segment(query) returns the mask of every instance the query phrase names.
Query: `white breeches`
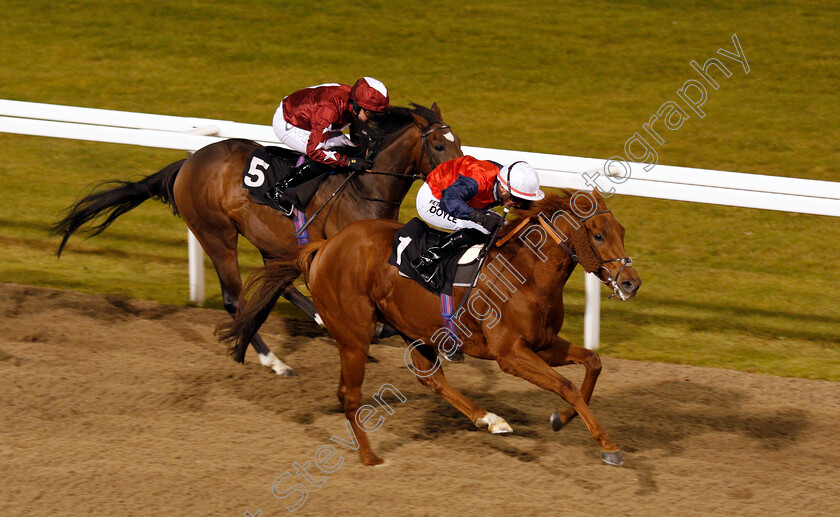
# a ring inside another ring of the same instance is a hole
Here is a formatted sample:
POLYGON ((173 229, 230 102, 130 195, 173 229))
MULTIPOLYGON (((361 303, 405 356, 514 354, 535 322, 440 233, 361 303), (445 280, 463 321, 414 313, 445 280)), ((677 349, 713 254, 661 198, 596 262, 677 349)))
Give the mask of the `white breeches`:
POLYGON ((450 231, 454 231, 467 228, 476 229, 486 234, 490 233, 484 227, 470 220, 457 218, 445 213, 440 205, 440 201, 434 197, 428 184, 424 183, 418 192, 416 199, 416 206, 419 216, 427 223, 435 227, 450 231))
MULTIPOLYGON (((284 117, 281 104, 277 109, 274 116, 272 126, 275 134, 280 142, 294 150, 305 154, 310 135, 310 131, 299 128, 287 122, 284 117)), ((353 146, 352 141, 343 133, 339 131, 331 131, 331 135, 326 143, 325 148, 329 149, 340 146, 353 146)))

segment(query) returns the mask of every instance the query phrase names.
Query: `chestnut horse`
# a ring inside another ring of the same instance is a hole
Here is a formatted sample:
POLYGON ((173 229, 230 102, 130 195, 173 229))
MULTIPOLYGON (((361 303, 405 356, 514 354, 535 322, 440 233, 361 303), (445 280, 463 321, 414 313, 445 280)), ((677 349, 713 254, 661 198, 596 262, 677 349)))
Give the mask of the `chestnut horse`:
MULTIPOLYGON (((635 296, 641 282, 624 250, 624 230, 597 193, 572 196, 567 190, 562 197, 551 193, 502 229, 496 247, 489 252, 482 272, 465 309, 456 316, 464 353, 477 358, 495 360, 504 372, 520 377, 563 398, 572 407, 552 414, 551 422, 557 431, 579 414, 594 439, 600 444, 603 461, 613 465, 623 464, 621 453, 588 407, 601 366, 598 354, 558 337, 564 318, 562 289, 577 263, 611 287, 621 301, 635 296), (585 376, 580 388, 551 368, 574 363, 585 365, 585 376)), ((443 397, 478 426, 488 426, 492 433, 513 432, 502 418, 475 404, 447 382, 433 344, 451 346, 453 340, 442 327, 440 299, 387 263, 400 222, 369 220, 352 224, 328 240, 312 244, 301 250, 297 261, 275 262, 250 279, 246 289, 253 292, 231 323, 222 326, 220 336, 232 342, 231 355, 241 362, 249 339, 264 318, 262 307, 278 288, 301 271, 307 272, 311 295, 325 325, 339 346, 341 369, 338 396, 359 443, 362 463, 372 465, 383 462, 374 454, 357 420, 368 349, 378 319, 383 319, 400 332, 407 344, 406 363, 422 384, 443 397)), ((453 298, 456 303, 464 294, 464 289, 456 289, 453 298)))
MULTIPOLYGON (((255 203, 242 185, 242 174, 249 156, 260 144, 248 140, 230 139, 211 144, 197 151, 187 159, 176 162, 137 182, 109 181, 100 186, 114 186, 105 190, 96 190, 70 207, 67 216, 53 226, 53 233, 64 235, 58 251, 59 256, 71 235, 82 226, 101 216, 105 221, 86 229, 92 235, 99 234, 121 215, 153 197, 171 205, 174 213, 181 216, 213 262, 220 281, 224 306, 231 315, 235 314, 242 287, 237 251, 238 235, 242 235, 261 252, 264 262, 298 248, 293 222, 273 208, 255 203)), ((312 241, 328 238, 352 222, 362 219, 397 219, 400 205, 415 178, 423 178, 441 162, 462 156, 459 139, 442 120, 436 102, 430 109, 414 104, 409 108, 392 107, 384 114, 366 123, 357 122, 351 128, 354 141, 361 140, 359 151, 374 157, 373 171, 356 176, 307 229, 312 241)), ((328 199, 347 176, 346 170, 325 179, 305 210, 308 218, 328 199)), ((293 370, 274 355, 259 335, 254 334, 252 344, 259 354, 261 363, 283 376, 295 375, 293 370)), ((290 284, 282 294, 314 318, 315 310, 310 301, 290 284)))

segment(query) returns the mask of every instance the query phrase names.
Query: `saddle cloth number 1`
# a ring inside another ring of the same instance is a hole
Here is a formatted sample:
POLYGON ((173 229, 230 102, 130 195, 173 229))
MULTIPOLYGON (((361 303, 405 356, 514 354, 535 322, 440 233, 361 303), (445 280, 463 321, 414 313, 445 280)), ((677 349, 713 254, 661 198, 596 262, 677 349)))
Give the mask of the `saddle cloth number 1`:
POLYGON ((397 247, 396 260, 397 265, 401 265, 401 257, 403 252, 412 240, 413 238, 404 236, 399 237, 400 243, 397 247))

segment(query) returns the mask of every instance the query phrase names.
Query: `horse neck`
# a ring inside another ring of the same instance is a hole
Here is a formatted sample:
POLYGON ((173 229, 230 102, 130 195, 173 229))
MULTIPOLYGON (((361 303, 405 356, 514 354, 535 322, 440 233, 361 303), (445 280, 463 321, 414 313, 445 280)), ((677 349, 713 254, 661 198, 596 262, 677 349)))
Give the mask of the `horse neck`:
MULTIPOLYGON (((577 263, 565 250, 549 237, 539 249, 539 253, 515 237, 501 248, 496 250, 496 254, 503 256, 525 281, 531 293, 539 300, 553 302, 562 300, 562 291, 577 263)), ((568 235, 572 228, 562 228, 558 224, 558 228, 568 235)), ((487 263, 493 263, 495 255, 489 255, 487 263)), ((505 274, 508 281, 513 284, 512 279, 509 274, 505 274)))
POLYGON ((411 178, 415 170, 419 169, 417 165, 422 151, 419 133, 415 127, 411 127, 391 140, 386 147, 377 153, 373 170, 377 172, 385 172, 404 176, 400 177, 388 175, 362 174, 355 179, 358 190, 350 188, 357 199, 364 213, 362 218, 397 219, 399 212, 399 206, 407 194, 413 182, 411 178), (363 196, 380 200, 384 201, 377 201, 365 200, 363 196))

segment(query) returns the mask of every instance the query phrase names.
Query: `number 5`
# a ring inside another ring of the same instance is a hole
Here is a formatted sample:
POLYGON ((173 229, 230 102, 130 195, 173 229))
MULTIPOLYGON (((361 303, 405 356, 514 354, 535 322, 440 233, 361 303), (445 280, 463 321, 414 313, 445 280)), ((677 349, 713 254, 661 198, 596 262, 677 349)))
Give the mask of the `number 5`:
POLYGON ((250 167, 244 179, 244 184, 249 187, 259 187, 265 182, 265 172, 269 168, 269 164, 263 160, 255 156, 252 159, 250 163, 250 167))

